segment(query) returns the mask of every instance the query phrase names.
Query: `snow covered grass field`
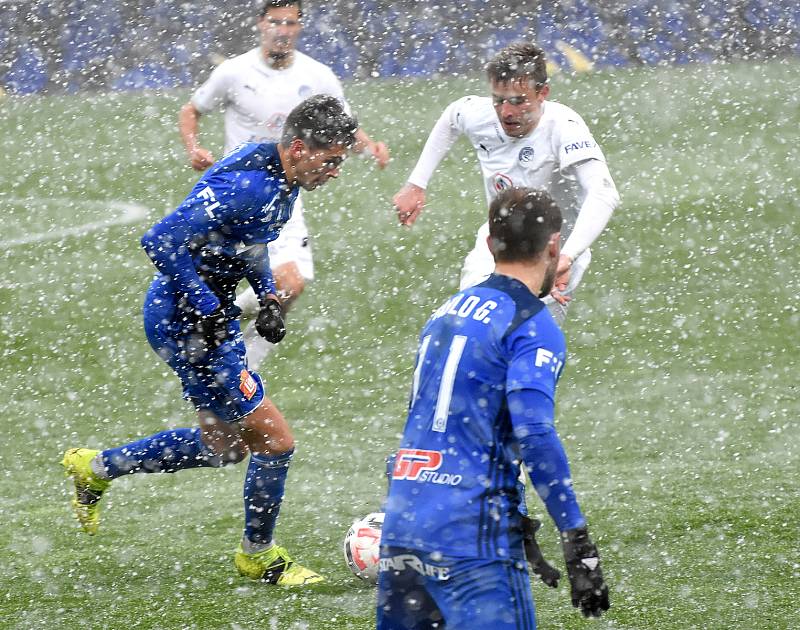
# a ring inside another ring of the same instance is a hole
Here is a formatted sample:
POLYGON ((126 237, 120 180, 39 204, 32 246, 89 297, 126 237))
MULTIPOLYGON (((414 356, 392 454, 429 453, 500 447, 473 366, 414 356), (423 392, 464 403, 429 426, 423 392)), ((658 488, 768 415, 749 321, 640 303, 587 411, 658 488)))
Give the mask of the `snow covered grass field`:
MULTIPOLYGON (((364 83, 346 89, 367 131, 389 143, 395 157, 389 169, 378 173, 367 160, 351 159, 338 182, 305 197, 318 275, 289 320, 289 334, 263 372, 273 397, 295 427, 298 446, 278 527, 279 540, 301 561, 329 578, 319 588, 287 592, 240 580, 231 561, 240 534, 242 466, 117 480, 109 492, 101 531, 94 539, 79 533, 68 508, 68 486, 58 464, 63 449, 79 445, 101 448, 194 420, 174 377, 149 349, 141 328, 140 305, 153 268, 137 244, 146 227, 182 199, 196 179, 184 160, 175 125, 185 93, 12 98, 0 105, 0 145, 6 158, 0 175, 2 336, 0 450, 0 628, 176 628, 363 629, 374 625, 374 590, 351 577, 342 559, 341 542, 351 520, 377 508, 383 489, 383 456, 396 447, 403 420, 417 333, 430 312, 456 288, 462 256, 470 249, 485 208, 476 166, 467 143, 459 144, 432 181, 427 211, 411 231, 397 227, 390 205, 442 107, 464 93, 485 91, 477 79, 364 83)), ((796 60, 770 63, 628 70, 553 80, 553 96, 582 113, 605 150, 624 203, 594 250, 594 259, 565 327, 571 355, 559 389, 559 429, 571 459, 575 483, 605 564, 613 608, 601 621, 585 622, 570 604, 566 582, 556 592, 534 584, 540 628, 800 628, 800 442, 797 379, 800 330, 797 230, 800 65, 796 60)), ((553 526, 547 521, 541 535, 545 553, 563 567, 553 526)), ((221 146, 221 118, 204 119, 207 144, 221 146)))

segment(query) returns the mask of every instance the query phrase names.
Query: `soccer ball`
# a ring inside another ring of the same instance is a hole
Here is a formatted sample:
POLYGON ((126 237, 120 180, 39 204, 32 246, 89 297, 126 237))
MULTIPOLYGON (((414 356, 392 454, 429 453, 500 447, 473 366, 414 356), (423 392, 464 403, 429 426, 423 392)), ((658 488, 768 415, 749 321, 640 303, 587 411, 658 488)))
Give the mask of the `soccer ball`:
POLYGON ((369 514, 361 519, 357 520, 352 524, 345 537, 343 545, 345 559, 348 566, 354 575, 372 584, 377 584, 379 567, 380 538, 385 513, 377 512, 369 514))

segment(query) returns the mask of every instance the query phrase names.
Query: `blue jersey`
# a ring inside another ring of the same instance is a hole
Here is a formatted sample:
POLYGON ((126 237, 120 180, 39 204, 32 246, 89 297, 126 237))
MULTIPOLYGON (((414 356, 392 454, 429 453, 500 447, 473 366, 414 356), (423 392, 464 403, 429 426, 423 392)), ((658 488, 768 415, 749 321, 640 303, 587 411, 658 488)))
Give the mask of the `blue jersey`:
POLYGON ((142 245, 160 272, 169 278, 171 291, 186 296, 192 306, 204 315, 233 300, 236 286, 245 277, 260 297, 276 291, 268 259, 267 243, 276 239, 281 229, 290 217, 300 188, 288 185, 276 144, 243 144, 219 161, 204 174, 181 205, 172 213, 153 226, 142 238, 142 245))
MULTIPOLYGON (((564 337, 545 306, 524 284, 508 276, 493 275, 483 283, 461 291, 439 308, 425 325, 420 338, 409 413, 400 449, 396 455, 386 506, 382 545, 437 552, 450 556, 507 559, 522 559, 518 506, 521 499, 516 482, 520 471, 520 444, 514 423, 525 416, 525 410, 509 408, 509 396, 532 390, 552 409, 556 385, 564 364, 566 351, 564 337)), ((580 519, 579 511, 568 516, 580 519)))

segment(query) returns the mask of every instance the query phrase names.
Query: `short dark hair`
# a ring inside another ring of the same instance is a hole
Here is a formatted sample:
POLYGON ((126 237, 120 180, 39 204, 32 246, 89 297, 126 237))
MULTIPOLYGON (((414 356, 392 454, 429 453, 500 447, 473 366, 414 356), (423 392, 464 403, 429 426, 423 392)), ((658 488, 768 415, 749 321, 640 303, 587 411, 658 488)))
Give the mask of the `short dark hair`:
POLYGON ((263 18, 271 8, 279 8, 296 5, 298 8, 299 15, 302 16, 302 0, 266 0, 262 6, 259 16, 263 18))
POLYGON ((537 89, 543 87, 548 81, 545 52, 534 43, 518 42, 510 45, 498 52, 485 68, 490 81, 505 83, 523 79, 533 82, 537 89))
POLYGON ((329 148, 335 145, 342 145, 348 148, 355 144, 355 134, 359 127, 357 120, 345 112, 342 103, 335 97, 328 95, 315 95, 303 101, 292 110, 287 117, 280 142, 286 147, 295 139, 300 139, 311 149, 329 148))
POLYGON ((561 231, 562 217, 559 207, 546 191, 537 189, 521 187, 512 187, 504 190, 491 202, 489 212, 489 231, 494 259, 498 262, 512 262, 535 259, 544 251, 553 234, 561 231))

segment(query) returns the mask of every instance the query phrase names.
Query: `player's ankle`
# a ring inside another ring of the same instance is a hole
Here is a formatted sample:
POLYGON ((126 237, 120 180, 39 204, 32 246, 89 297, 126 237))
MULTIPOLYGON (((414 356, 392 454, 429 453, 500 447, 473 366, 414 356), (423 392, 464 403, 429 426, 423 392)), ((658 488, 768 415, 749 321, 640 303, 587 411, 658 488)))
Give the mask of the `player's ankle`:
POLYGON ((266 551, 274 547, 274 540, 267 543, 260 543, 252 541, 243 535, 241 544, 242 550, 245 554, 252 555, 266 551))

